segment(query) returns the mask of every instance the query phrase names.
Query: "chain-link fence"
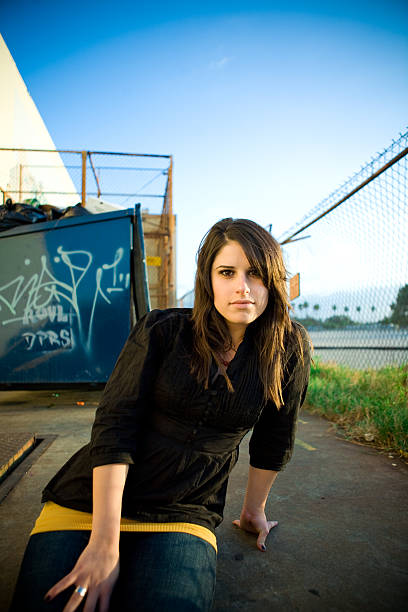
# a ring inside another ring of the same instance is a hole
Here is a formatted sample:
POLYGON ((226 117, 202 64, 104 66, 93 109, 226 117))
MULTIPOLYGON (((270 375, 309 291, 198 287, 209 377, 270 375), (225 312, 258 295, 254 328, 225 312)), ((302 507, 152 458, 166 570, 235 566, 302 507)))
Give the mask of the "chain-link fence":
POLYGON ((391 364, 403 364, 408 362, 408 221, 407 208, 408 132, 406 132, 310 212, 279 239, 284 249, 287 265, 291 274, 300 273, 301 294, 293 303, 294 317, 307 327, 315 347, 315 355, 322 361, 330 361, 356 368, 376 368, 391 364))
POLYGON ((182 308, 193 308, 194 304, 194 290, 190 290, 189 292, 185 293, 182 297, 178 298, 177 303, 177 307, 182 308))

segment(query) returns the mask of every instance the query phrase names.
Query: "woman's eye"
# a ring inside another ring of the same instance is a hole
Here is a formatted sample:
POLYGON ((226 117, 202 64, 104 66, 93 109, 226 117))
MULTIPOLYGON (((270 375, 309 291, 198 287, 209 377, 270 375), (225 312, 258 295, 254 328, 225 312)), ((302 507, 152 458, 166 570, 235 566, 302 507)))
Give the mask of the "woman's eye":
POLYGON ((224 270, 221 270, 220 273, 222 276, 227 277, 231 277, 233 275, 233 271, 228 269, 224 270))
POLYGON ((251 269, 250 271, 249 269, 249 274, 250 276, 260 278, 260 276, 259 272, 255 269, 251 269))

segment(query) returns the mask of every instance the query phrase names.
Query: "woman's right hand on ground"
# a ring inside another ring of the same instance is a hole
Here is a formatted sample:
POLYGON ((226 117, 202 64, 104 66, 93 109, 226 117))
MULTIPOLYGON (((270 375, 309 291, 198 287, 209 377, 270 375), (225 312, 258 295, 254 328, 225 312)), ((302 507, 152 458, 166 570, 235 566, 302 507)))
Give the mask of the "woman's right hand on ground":
MULTIPOLYGON (((50 600, 70 586, 86 588, 84 612, 93 612, 98 609, 102 612, 108 612, 111 594, 119 574, 119 553, 114 551, 110 548, 90 543, 83 551, 71 572, 52 587, 45 596, 45 600, 50 600)), ((74 612, 84 598, 75 590, 64 608, 63 612, 74 612)))

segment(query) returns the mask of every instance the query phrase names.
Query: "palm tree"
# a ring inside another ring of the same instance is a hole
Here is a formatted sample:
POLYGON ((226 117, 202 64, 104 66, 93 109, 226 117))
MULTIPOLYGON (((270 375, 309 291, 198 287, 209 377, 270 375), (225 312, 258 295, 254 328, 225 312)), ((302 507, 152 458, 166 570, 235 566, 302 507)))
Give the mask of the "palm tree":
POLYGON ((333 311, 336 311, 337 310, 337 306, 335 305, 333 305, 332 308, 333 311))
POLYGON ((303 304, 303 307, 306 311, 306 315, 308 318, 308 312, 309 304, 306 300, 303 304))
POLYGON ((344 309, 345 312, 349 312, 349 307, 347 306, 345 306, 344 309))
POLYGON ((357 306, 356 309, 356 311, 360 313, 361 311, 361 306, 357 306))

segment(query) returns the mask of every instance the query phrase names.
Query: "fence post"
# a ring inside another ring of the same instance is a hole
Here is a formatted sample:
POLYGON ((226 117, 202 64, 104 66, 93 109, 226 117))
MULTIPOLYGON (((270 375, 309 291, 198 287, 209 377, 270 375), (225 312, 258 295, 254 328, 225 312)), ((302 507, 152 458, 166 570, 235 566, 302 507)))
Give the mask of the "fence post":
POLYGON ((87 155, 87 151, 83 151, 81 152, 82 158, 82 197, 81 206, 85 208, 86 202, 86 169, 87 155))
POLYGON ((22 198, 23 182, 23 165, 19 163, 19 202, 22 202, 22 198))
POLYGON ((168 191, 167 189, 168 198, 169 231, 169 249, 170 253, 169 270, 169 280, 170 306, 176 306, 175 268, 175 239, 174 241, 175 226, 173 212, 173 156, 170 156, 170 162, 168 172, 168 191))

